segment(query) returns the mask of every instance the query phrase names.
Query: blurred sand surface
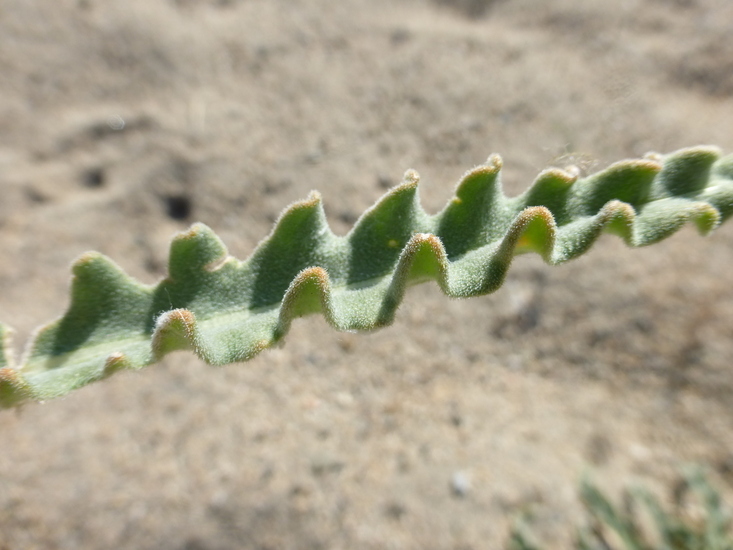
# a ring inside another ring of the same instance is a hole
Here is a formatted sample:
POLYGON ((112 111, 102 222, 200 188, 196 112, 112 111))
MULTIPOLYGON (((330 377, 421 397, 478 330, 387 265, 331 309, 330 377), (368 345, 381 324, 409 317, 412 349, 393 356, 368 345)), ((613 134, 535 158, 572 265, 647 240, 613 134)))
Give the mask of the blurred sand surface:
MULTIPOLYGON (((215 369, 182 352, 145 371, 120 375, 50 403, 0 413, 0 550, 110 548, 143 550, 306 549, 501 549, 513 517, 528 511, 547 548, 565 548, 582 513, 575 490, 585 471, 613 493, 638 480, 668 498, 684 463, 705 463, 729 497, 733 478, 733 223, 704 240, 690 228, 649 249, 629 250, 617 238, 605 237, 585 257, 551 269, 535 256, 517 258, 504 287, 494 295, 465 301, 448 301, 433 284, 412 288, 392 327, 367 335, 338 334, 317 317, 297 321, 285 345, 244 364, 215 369)), ((514 195, 528 186, 542 167, 572 163, 593 171, 619 159, 711 143, 733 153, 733 4, 727 0, 514 0, 0 0, 0 320, 15 327, 17 351, 35 327, 60 315, 68 303, 69 263, 86 250, 99 250, 146 284, 165 276, 168 239, 196 220, 210 225, 239 259, 249 255, 285 205, 319 189, 333 230, 341 234, 410 167, 421 172, 421 201, 431 213, 442 207, 462 173, 497 151, 504 157, 504 189, 514 195)))

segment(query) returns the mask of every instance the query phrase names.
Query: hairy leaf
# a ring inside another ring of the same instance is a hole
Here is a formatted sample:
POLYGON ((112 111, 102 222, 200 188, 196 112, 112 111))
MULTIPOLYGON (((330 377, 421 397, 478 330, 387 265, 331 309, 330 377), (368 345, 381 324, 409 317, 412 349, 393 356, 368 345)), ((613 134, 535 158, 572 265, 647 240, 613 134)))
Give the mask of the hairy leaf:
POLYGON ((620 163, 580 180, 574 170, 550 169, 543 171, 525 194, 506 198, 500 184, 501 161, 498 155, 463 175, 454 196, 440 213, 430 216, 419 206, 417 173, 408 170, 403 181, 364 213, 345 237, 330 232, 318 193, 285 209, 271 233, 245 262, 228 256, 225 246, 209 227, 199 223, 172 239, 167 278, 153 286, 143 285, 126 275, 114 262, 97 253, 86 253, 74 263, 70 307, 61 318, 39 329, 20 366, 13 365, 7 348, 8 327, 0 326, 3 350, 0 356, 0 407, 10 407, 29 399, 42 400, 59 396, 125 368, 136 369, 152 364, 173 350, 190 350, 207 363, 218 365, 247 360, 281 340, 296 317, 320 312, 336 330, 367 330, 391 324, 408 285, 433 280, 450 297, 471 297, 498 290, 516 253, 537 252, 551 265, 567 261, 585 252, 604 230, 620 236, 630 246, 644 246, 666 238, 690 220, 706 235, 733 213, 733 156, 721 158, 716 147, 697 147, 620 163))

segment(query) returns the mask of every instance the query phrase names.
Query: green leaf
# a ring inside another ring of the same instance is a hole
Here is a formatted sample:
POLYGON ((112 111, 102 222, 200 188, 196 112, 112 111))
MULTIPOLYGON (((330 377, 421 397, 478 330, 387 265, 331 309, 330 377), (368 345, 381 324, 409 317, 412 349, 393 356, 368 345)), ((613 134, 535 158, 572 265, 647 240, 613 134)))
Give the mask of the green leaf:
POLYGON ((514 255, 530 252, 540 254, 549 265, 565 262, 587 251, 603 231, 618 235, 630 246, 645 246, 667 237, 690 221, 705 235, 733 214, 733 156, 722 158, 715 147, 694 147, 667 155, 620 162, 584 179, 571 170, 545 169, 528 190, 518 197, 506 197, 501 188, 501 160, 497 155, 464 175, 448 205, 437 215, 428 215, 418 203, 418 174, 408 170, 402 183, 367 210, 343 238, 330 232, 318 193, 285 209, 271 233, 245 262, 232 258, 214 231, 199 223, 172 239, 167 278, 153 286, 144 286, 123 273, 112 261, 97 253, 87 253, 74 263, 70 305, 63 317, 38 330, 20 365, 13 364, 7 342, 9 330, 0 325, 0 408, 59 396, 123 369, 138 369, 156 362, 173 350, 190 350, 207 363, 218 365, 247 360, 285 337, 294 318, 320 312, 336 330, 368 330, 390 324, 408 286, 433 279, 448 297, 468 297, 490 293, 501 287, 514 255))

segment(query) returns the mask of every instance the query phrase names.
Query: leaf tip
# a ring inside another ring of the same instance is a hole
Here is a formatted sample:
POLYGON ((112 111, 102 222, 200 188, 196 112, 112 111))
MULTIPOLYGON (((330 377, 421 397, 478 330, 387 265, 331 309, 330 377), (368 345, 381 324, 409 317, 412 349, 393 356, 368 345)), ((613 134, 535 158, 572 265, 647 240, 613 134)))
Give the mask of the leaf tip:
POLYGON ((493 153, 488 158, 484 166, 486 168, 495 173, 498 173, 503 167, 503 159, 499 154, 493 153))
POLYGON ((87 251, 80 255, 74 262, 73 266, 84 266, 99 260, 102 256, 102 254, 98 252, 94 251, 87 251))
POLYGON ((111 261, 107 257, 100 253, 95 251, 88 251, 80 255, 72 264, 72 275, 76 277, 81 276, 89 271, 89 269, 106 262, 111 264, 111 261))
POLYGON ((284 226, 300 218, 300 214, 316 211, 322 205, 322 198, 318 191, 312 190, 306 198, 290 204, 282 210, 275 223, 270 236, 271 237, 281 231, 284 226))
POLYGON ((322 202, 322 197, 320 193, 316 190, 311 190, 308 196, 302 203, 305 206, 310 207, 314 207, 322 202))
POLYGON ((611 200, 604 206, 601 212, 604 221, 613 217, 622 216, 629 218, 633 218, 636 214, 634 207, 629 203, 619 200, 611 200))
POLYGON ((331 283, 327 272, 324 268, 317 266, 307 267, 297 274, 290 284, 283 298, 283 305, 293 304, 310 285, 314 283, 322 293, 327 293, 331 283))
POLYGON ((315 282, 319 287, 323 289, 327 288, 330 283, 330 278, 325 268, 318 266, 312 266, 304 269, 298 273, 291 283, 284 299, 287 299, 288 294, 297 293, 297 290, 305 284, 309 282, 315 282))
POLYGON ((0 368, 0 409, 5 408, 9 408, 17 405, 21 402, 31 397, 31 392, 27 383, 18 372, 18 371, 11 367, 0 368))
POLYGON ((396 187, 401 188, 412 188, 416 187, 419 183, 420 179, 420 175, 416 170, 412 169, 408 169, 404 174, 401 183, 396 187))
POLYGON ((558 176, 569 184, 575 183, 580 176, 581 170, 579 166, 573 164, 567 166, 560 170, 558 170, 558 176))
POLYGON ((287 207, 283 213, 283 215, 291 211, 307 209, 312 209, 318 206, 322 202, 322 198, 320 193, 315 190, 311 190, 306 198, 295 202, 291 204, 287 207))
POLYGON ((720 212, 713 206, 705 202, 698 202, 694 204, 693 221, 699 232, 703 235, 707 235, 717 228, 722 222, 722 217, 720 212))
POLYGON ((661 154, 657 152, 651 151, 650 151, 643 155, 642 159, 647 160, 653 161, 658 163, 661 165, 664 159, 664 155, 661 154))
POLYGON ((322 267, 318 266, 315 266, 304 269, 297 277, 309 278, 313 277, 322 280, 328 279, 328 275, 326 269, 322 267))
POLYGON ((444 254, 443 245, 439 237, 431 233, 415 233, 407 244, 405 248, 416 249, 426 244, 437 253, 444 254))
POLYGON ((557 229, 555 219, 551 211, 546 206, 532 206, 526 208, 517 215, 509 230, 502 246, 510 259, 515 253, 522 253, 526 251, 532 251, 541 255, 546 261, 550 261, 555 242, 557 229))
POLYGON ((178 238, 184 240, 194 239, 202 234, 211 230, 208 226, 200 222, 195 222, 197 223, 192 224, 189 228, 178 233, 175 238, 178 238))
POLYGON ((576 183, 581 174, 581 169, 576 165, 570 165, 563 168, 553 167, 548 168, 540 172, 532 186, 528 191, 528 194, 539 192, 543 196, 547 193, 556 193, 560 190, 564 190, 576 183))
POLYGON ((121 370, 130 366, 130 362, 128 358, 124 353, 119 352, 115 352, 108 355, 105 361, 102 373, 102 377, 105 378, 121 370))
POLYGON ((20 385, 22 381, 16 370, 10 367, 4 367, 0 369, 0 384, 7 384, 11 385, 16 386, 20 385))
POLYGON ((169 280, 181 280, 191 276, 191 272, 204 271, 215 271, 227 261, 228 253, 226 246, 211 228, 202 223, 195 223, 185 230, 176 234, 171 242, 168 265, 169 280))
POLYGON ((439 237, 431 233, 415 233, 405 246, 401 254, 399 271, 407 273, 407 279, 419 280, 425 278, 436 278, 443 287, 446 283, 445 279, 448 267, 447 262, 447 256, 444 245, 439 237))
POLYGON ((526 208, 519 214, 518 219, 521 223, 525 224, 530 222, 535 219, 539 218, 544 222, 548 224, 554 224, 554 217, 551 211, 547 207, 539 205, 541 206, 531 206, 526 208))
POLYGON ((196 348, 196 319, 194 313, 186 309, 180 308, 164 312, 156 319, 152 342, 152 348, 155 357, 160 358, 164 355, 172 351, 196 348))
POLYGON ((168 311, 161 314, 156 321, 155 331, 167 328, 173 323, 183 323, 183 326, 190 328, 194 326, 195 322, 195 315, 189 310, 180 308, 168 311))
MULTIPOLYGON (((467 171, 460 179, 457 188, 457 192, 460 193, 462 188, 468 185, 471 180, 478 176, 489 176, 494 177, 500 172, 503 167, 503 161, 500 155, 496 154, 491 154, 485 163, 477 166, 467 171)), ((457 197, 453 199, 459 205, 462 201, 462 197, 457 197)))

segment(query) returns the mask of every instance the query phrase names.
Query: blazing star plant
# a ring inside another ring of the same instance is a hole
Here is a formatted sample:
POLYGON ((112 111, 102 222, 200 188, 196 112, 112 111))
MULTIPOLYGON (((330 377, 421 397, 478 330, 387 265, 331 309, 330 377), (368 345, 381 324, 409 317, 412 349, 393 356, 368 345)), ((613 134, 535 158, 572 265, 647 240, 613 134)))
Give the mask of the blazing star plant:
POLYGON ((492 293, 502 285, 514 255, 535 251, 552 266, 584 254, 604 231, 620 236, 631 247, 645 246, 666 238, 691 221, 706 235, 733 214, 733 155, 722 157, 717 147, 699 146, 664 155, 651 154, 642 159, 622 161, 584 178, 575 167, 545 169, 522 195, 507 198, 501 187, 502 160, 496 154, 461 177, 453 197, 438 215, 427 214, 419 204, 417 172, 412 171, 362 215, 347 235, 338 237, 329 228, 318 192, 284 209, 272 231, 243 262, 228 255, 225 245, 209 227, 199 223, 172 238, 167 277, 155 285, 145 286, 125 274, 113 261, 98 253, 86 253, 74 262, 70 304, 64 316, 38 330, 18 365, 9 350, 9 328, 0 324, 0 408, 57 397, 124 369, 140 369, 176 350, 190 350, 208 364, 219 365, 246 360, 284 339, 294 318, 320 312, 337 331, 370 330, 391 324, 408 285, 434 280, 448 297, 470 297, 492 293))

